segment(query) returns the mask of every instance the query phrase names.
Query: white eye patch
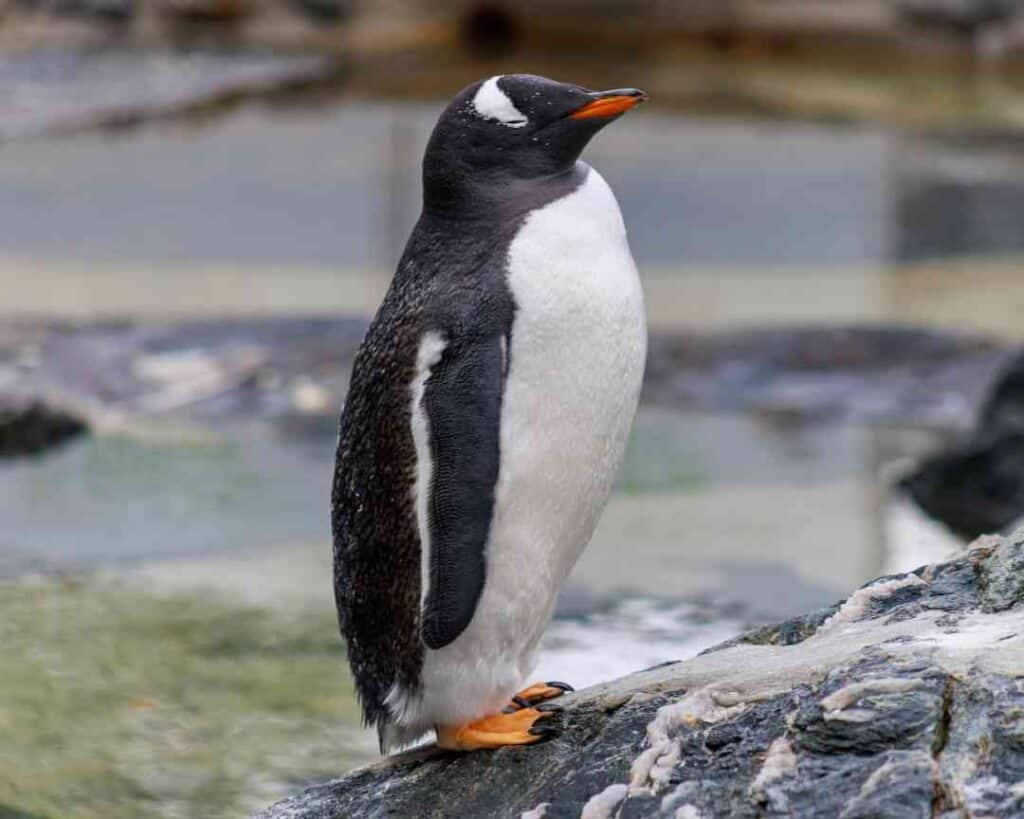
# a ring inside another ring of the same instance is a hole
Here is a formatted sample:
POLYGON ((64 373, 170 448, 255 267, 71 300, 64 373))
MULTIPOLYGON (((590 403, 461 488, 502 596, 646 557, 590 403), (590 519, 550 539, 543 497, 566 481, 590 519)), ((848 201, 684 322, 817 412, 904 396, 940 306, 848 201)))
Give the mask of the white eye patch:
POLYGON ((482 84, 473 99, 473 106, 477 114, 483 118, 497 121, 508 127, 515 128, 524 127, 528 122, 528 118, 516 108, 512 101, 501 89, 498 84, 499 75, 489 79, 482 84))

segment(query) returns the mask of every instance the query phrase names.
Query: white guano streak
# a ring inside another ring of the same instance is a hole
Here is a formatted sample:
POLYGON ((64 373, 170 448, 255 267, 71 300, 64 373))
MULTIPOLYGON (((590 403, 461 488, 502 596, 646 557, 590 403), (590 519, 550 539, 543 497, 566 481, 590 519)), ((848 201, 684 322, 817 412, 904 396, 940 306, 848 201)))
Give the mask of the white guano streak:
POLYGON ((487 80, 481 85, 473 99, 473 106, 477 114, 484 119, 495 120, 510 128, 520 128, 528 124, 528 119, 522 112, 517 109, 509 97, 503 92, 498 84, 499 76, 494 76, 487 80))

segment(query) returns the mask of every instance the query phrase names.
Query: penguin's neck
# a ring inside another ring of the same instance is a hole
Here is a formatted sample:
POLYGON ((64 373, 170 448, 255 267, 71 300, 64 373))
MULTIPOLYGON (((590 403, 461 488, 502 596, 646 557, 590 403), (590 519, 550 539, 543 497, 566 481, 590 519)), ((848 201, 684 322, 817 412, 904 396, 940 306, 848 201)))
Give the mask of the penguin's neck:
POLYGON ((444 221, 503 221, 514 220, 571 192, 581 185, 589 169, 583 162, 576 162, 573 166, 547 175, 522 178, 503 171, 470 174, 453 172, 444 173, 424 165, 424 187, 423 212, 428 218, 444 221))

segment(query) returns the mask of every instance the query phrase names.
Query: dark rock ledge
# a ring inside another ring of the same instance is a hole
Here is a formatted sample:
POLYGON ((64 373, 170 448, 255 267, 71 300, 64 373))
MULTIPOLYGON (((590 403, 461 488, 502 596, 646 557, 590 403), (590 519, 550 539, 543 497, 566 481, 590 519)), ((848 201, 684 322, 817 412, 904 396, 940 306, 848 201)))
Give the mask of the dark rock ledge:
POLYGON ((313 787, 258 814, 259 819, 333 819, 337 817, 616 817, 828 817, 977 817, 1024 815, 1024 530, 1009 538, 985 537, 962 559, 869 583, 836 606, 720 645, 691 660, 661 666, 579 692, 565 700, 564 734, 542 746, 456 755, 429 748, 395 756, 330 783, 313 787))
MULTIPOLYGON (((172 323, 116 321, 79 323, 0 318, 0 395, 46 396, 104 422, 111 413, 129 418, 173 415, 201 420, 264 418, 278 422, 321 413, 333 427, 346 390, 353 358, 367 326, 364 317, 294 317, 195 320, 172 323)), ((648 405, 677 410, 763 413, 768 417, 910 424, 968 429, 994 380, 1004 371, 1015 350, 987 337, 905 328, 848 327, 745 330, 706 335, 690 333, 654 334, 650 341, 642 400, 648 405)))
POLYGON ((58 445, 87 431, 86 423, 71 412, 37 399, 20 399, 0 394, 0 458, 5 457, 32 455, 58 445))

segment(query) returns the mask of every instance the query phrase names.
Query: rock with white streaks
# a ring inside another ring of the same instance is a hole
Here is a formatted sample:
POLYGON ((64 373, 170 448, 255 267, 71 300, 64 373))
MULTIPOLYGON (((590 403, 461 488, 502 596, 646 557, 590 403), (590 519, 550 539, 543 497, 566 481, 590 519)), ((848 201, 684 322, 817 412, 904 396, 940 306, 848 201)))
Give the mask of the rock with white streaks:
POLYGON ((641 817, 843 817, 1016 816, 1024 811, 1024 530, 1009 538, 983 538, 965 558, 872 582, 832 608, 745 635, 687 661, 657 667, 566 697, 562 735, 546 745, 461 755, 423 749, 397 756, 292 797, 258 814, 259 819, 332 819, 343 817, 547 817, 605 816, 626 819, 641 817))

